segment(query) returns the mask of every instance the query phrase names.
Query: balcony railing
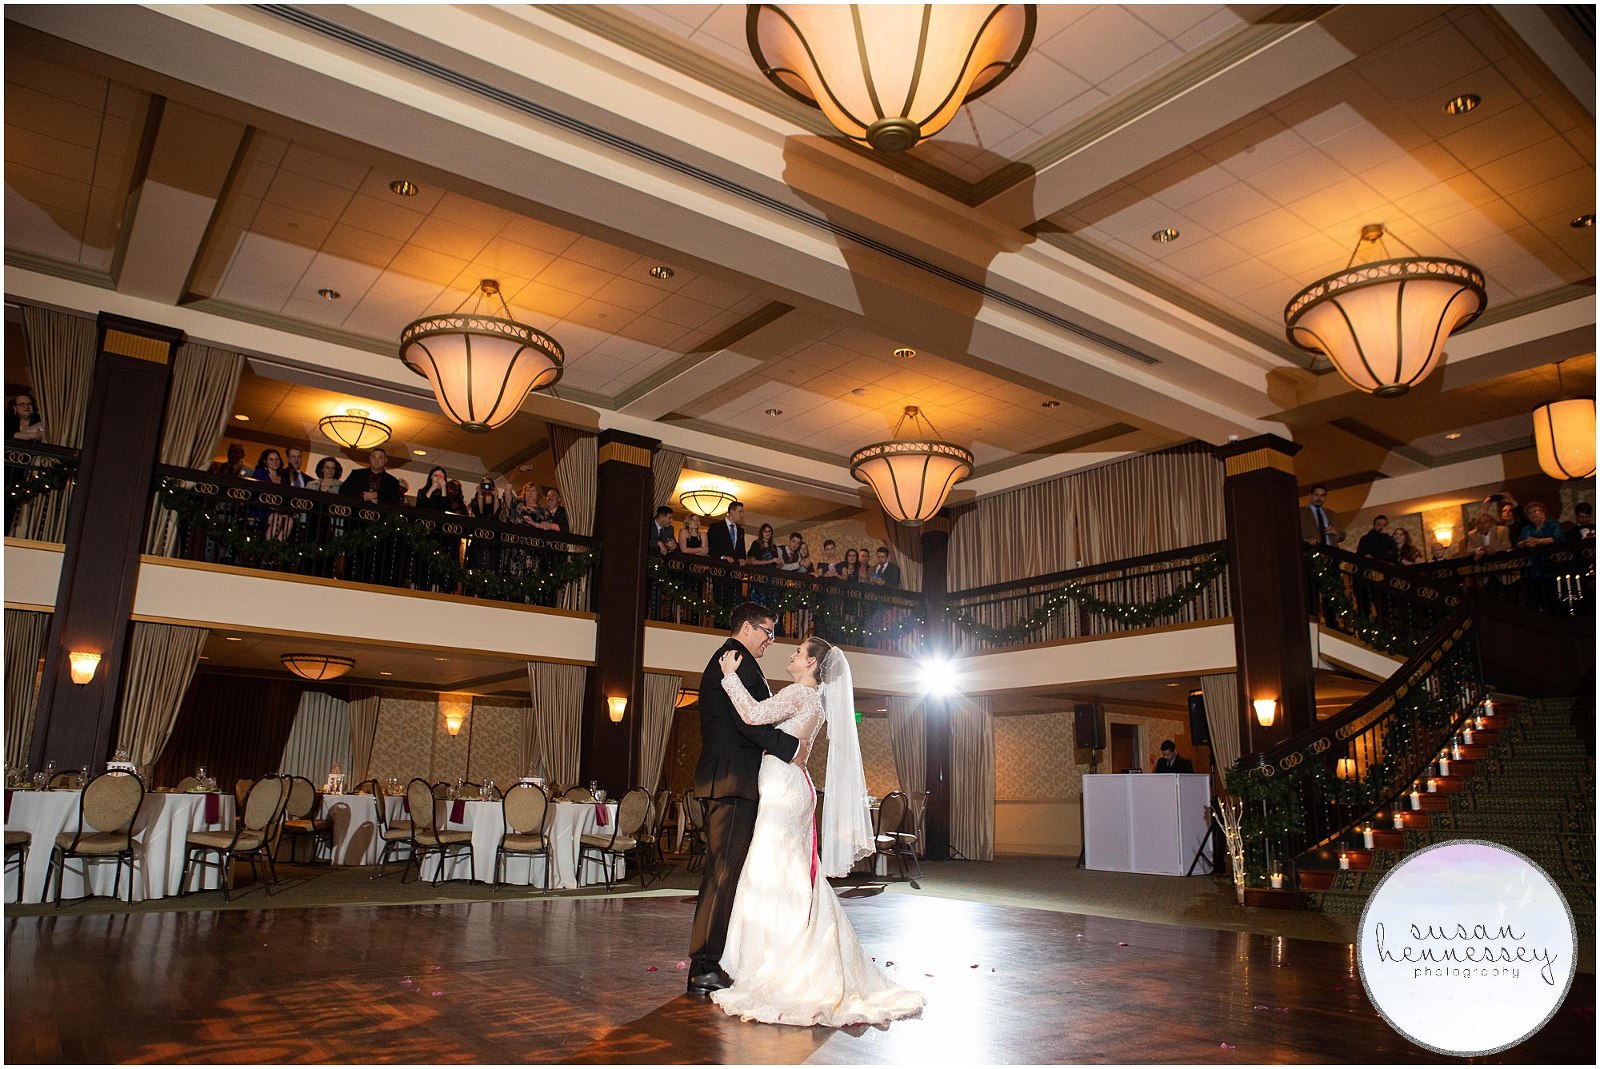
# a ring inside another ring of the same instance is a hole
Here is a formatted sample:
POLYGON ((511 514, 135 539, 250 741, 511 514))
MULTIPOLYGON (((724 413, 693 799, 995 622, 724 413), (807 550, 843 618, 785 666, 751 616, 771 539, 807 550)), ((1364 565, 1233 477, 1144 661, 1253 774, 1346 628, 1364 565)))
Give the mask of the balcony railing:
POLYGON ((959 651, 974 652, 1022 644, 1105 635, 1171 625, 1226 619, 1230 614, 1227 544, 1217 542, 1044 576, 950 593, 945 608, 959 651))
POLYGON ((1595 545, 1593 540, 1558 542, 1554 545, 1487 556, 1476 560, 1468 558, 1422 564, 1409 569, 1432 582, 1468 595, 1513 603, 1542 612, 1569 615, 1594 613, 1595 545))
POLYGON ((7 536, 52 543, 64 543, 68 515, 79 463, 78 450, 39 443, 7 446, 5 461, 5 532, 7 536))
POLYGON ((587 580, 600 555, 595 539, 437 511, 372 503, 351 497, 163 466, 158 469, 149 552, 157 555, 301 575, 461 595, 499 601, 588 609, 587 580))

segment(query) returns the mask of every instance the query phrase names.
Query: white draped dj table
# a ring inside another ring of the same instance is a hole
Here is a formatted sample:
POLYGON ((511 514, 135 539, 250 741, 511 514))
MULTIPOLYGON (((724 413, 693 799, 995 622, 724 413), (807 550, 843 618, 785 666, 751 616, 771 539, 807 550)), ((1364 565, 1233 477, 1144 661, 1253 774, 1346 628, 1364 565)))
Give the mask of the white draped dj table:
MULTIPOLYGON (((551 889, 571 889, 604 881, 604 871, 597 865, 589 862, 578 869, 580 837, 586 834, 609 834, 617 816, 617 803, 606 802, 607 824, 600 826, 596 804, 554 801, 548 807, 545 830, 554 867, 550 883, 551 889)), ((458 802, 442 800, 436 802, 436 825, 442 829, 469 830, 472 834, 471 865, 463 853, 453 853, 443 874, 444 879, 466 879, 473 874, 479 882, 493 882, 496 855, 505 827, 501 801, 461 800, 461 820, 450 819, 458 802)), ((505 883, 544 886, 544 859, 513 855, 506 857, 505 883)), ((430 854, 421 877, 431 880, 439 873, 440 855, 436 852, 430 854)), ((613 864, 613 881, 624 876, 624 865, 619 858, 613 864)))
MULTIPOLYGON (((126 874, 121 881, 131 902, 177 894, 182 876, 187 834, 192 830, 232 828, 236 803, 230 795, 216 795, 218 821, 205 822, 206 794, 147 793, 134 822, 134 869, 131 886, 126 874)), ((46 872, 57 835, 78 830, 79 790, 25 791, 9 792, 7 831, 28 831, 33 839, 23 876, 23 902, 37 903, 42 900, 46 872)), ((110 895, 117 879, 110 862, 89 863, 87 889, 84 881, 85 862, 71 858, 64 867, 63 900, 91 894, 110 895)), ((191 873, 191 890, 220 887, 218 870, 214 867, 191 873)), ((17 869, 6 868, 5 900, 15 900, 17 869)))
POLYGON ((1088 869, 1158 874, 1185 875, 1209 829, 1210 776, 1195 774, 1099 774, 1083 776, 1084 867, 1088 869))

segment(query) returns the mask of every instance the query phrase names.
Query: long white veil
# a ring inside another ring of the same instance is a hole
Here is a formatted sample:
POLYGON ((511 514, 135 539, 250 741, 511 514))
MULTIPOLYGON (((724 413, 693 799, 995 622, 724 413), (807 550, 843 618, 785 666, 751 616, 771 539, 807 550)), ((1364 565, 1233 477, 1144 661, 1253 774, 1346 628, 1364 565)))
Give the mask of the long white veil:
POLYGON ((873 852, 874 846, 867 810, 865 779, 855 716, 855 704, 852 678, 848 662, 837 648, 831 648, 821 664, 824 681, 819 688, 830 737, 820 835, 819 864, 824 876, 839 877, 847 875, 857 860, 873 852))

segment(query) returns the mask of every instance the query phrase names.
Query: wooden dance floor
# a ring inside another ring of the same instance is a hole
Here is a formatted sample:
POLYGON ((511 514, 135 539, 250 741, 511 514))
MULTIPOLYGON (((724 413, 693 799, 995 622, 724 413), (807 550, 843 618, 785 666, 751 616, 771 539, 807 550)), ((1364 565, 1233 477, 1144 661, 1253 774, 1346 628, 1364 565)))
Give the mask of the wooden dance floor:
MULTIPOLYGON (((923 1016, 878 1029, 805 1029, 743 1023, 684 993, 683 959, 693 900, 681 894, 630 899, 547 899, 438 905, 125 914, 7 918, 5 949, 5 1055, 8 1062, 983 1063, 1134 1063, 1451 1062, 1402 1040, 1377 1016, 1364 996, 1348 946, 939 899, 911 892, 848 897, 846 907, 869 952, 929 998, 923 1016)), ((1594 1064, 1594 976, 1580 974, 1562 1010, 1539 1035, 1489 1061, 1594 1064)))

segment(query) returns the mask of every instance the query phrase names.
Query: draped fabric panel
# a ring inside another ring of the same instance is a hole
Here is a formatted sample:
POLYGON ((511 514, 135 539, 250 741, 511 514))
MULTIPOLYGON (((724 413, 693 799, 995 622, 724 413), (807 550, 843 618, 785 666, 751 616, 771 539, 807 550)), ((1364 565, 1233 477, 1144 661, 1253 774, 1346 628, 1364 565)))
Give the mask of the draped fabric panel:
POLYGON ((544 766, 546 777, 564 786, 576 783, 579 774, 581 718, 588 670, 585 666, 529 662, 534 751, 544 766))
POLYGON ((995 754, 991 698, 973 697, 952 702, 951 777, 951 846, 970 861, 992 861, 994 857, 994 836, 995 754))
POLYGON ((378 725, 380 700, 376 693, 364 688, 352 688, 348 703, 350 730, 349 742, 350 750, 350 762, 347 768, 347 783, 353 787, 371 776, 372 757, 378 725))
POLYGON ((653 793, 661 784, 663 767, 674 716, 676 701, 682 682, 678 675, 645 672, 641 705, 640 779, 638 784, 653 793))
POLYGON ((887 700, 892 752, 900 789, 913 801, 921 799, 926 789, 926 731, 924 702, 920 697, 891 695, 887 700))
POLYGON ((52 614, 29 611, 5 609, 4 617, 6 762, 19 767, 27 762, 32 731, 35 720, 40 678, 40 663, 48 637, 52 614))
POLYGON ((208 633, 207 629, 135 621, 125 667, 121 714, 119 719, 117 749, 126 749, 135 766, 147 767, 156 761, 170 738, 208 633))
POLYGON ((1237 675, 1233 673, 1202 676, 1200 680, 1210 735, 1212 764, 1219 794, 1225 786, 1226 773, 1240 758, 1240 702, 1237 675))
MULTIPOLYGON (((181 345, 175 355, 173 377, 159 454, 161 464, 204 470, 208 465, 232 408, 245 358, 240 353, 195 343, 181 345)), ((152 511, 147 547, 156 555, 171 556, 176 538, 176 517, 158 503, 152 511)))
MULTIPOLYGON (((594 434, 555 424, 549 426, 557 477, 572 534, 592 535, 594 530, 597 488, 597 438, 594 434)), ((593 573, 579 577, 560 591, 559 606, 564 609, 585 611, 589 609, 590 589, 593 573)))
MULTIPOLYGON (((922 580, 923 566, 921 544, 921 534, 928 526, 907 527, 879 511, 887 532, 886 543, 892 551, 892 560, 899 565, 901 576, 901 589, 920 592, 923 588, 922 580)), ((944 522, 936 520, 930 523, 944 522)))
POLYGON ((1223 539, 1226 535, 1222 493, 1223 467, 1208 444, 1194 443, 1068 476, 1069 508, 1076 518, 1080 557, 1086 566, 1173 550, 1223 539))
POLYGON ((679 506, 672 500, 672 493, 676 486, 685 460, 685 454, 679 451, 658 447, 652 458, 652 475, 654 499, 654 506, 667 505, 677 510, 679 506))
POLYGON ((241 778, 258 779, 276 769, 295 720, 305 683, 289 679, 243 679, 198 673, 185 700, 172 735, 156 764, 150 781, 152 785, 172 785, 202 764, 225 790, 241 778))
POLYGON ((954 591, 1055 573, 1077 567, 1078 550, 1071 504, 1065 477, 984 498, 955 512, 948 552, 948 589, 954 591))
POLYGON ((286 775, 305 777, 318 787, 323 784, 335 763, 344 771, 349 787, 360 781, 351 779, 351 708, 347 701, 321 690, 307 689, 302 694, 296 716, 285 744, 278 771, 286 775))
POLYGON ((38 412, 43 425, 46 442, 72 448, 81 448, 98 347, 97 327, 94 318, 24 305, 22 310, 38 412))

